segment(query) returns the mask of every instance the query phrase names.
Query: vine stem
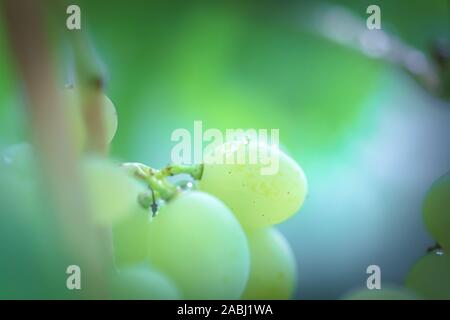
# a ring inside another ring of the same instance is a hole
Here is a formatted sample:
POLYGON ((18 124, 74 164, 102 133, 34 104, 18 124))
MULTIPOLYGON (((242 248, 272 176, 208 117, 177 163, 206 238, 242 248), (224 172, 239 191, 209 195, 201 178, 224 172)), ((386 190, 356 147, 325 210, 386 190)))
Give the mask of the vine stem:
POLYGON ((203 164, 195 165, 184 165, 170 164, 161 170, 161 174, 166 177, 175 175, 180 174, 186 174, 190 175, 193 179, 198 180, 200 180, 202 176, 203 170, 203 164))
MULTIPOLYGON (((122 166, 129 170, 137 179, 144 181, 153 192, 160 198, 166 201, 169 201, 181 192, 176 186, 167 181, 166 177, 182 174, 188 174, 193 178, 198 180, 202 177, 203 165, 180 165, 172 164, 167 166, 160 170, 158 170, 140 163, 123 163, 122 166)), ((142 194, 140 196, 140 202, 145 207, 149 200, 148 195, 142 194)))
POLYGON ((29 0, 7 0, 5 8, 7 29, 10 43, 18 68, 22 78, 27 99, 27 108, 33 140, 46 183, 52 197, 53 210, 41 214, 51 214, 51 219, 56 222, 66 248, 73 263, 78 264, 83 270, 83 281, 86 285, 83 290, 82 294, 89 298, 105 298, 107 293, 106 286, 106 274, 107 263, 102 257, 102 251, 97 230, 91 222, 91 217, 84 187, 80 177, 78 163, 73 140, 68 129, 67 118, 62 103, 62 98, 57 87, 50 49, 48 36, 45 31, 45 23, 43 19, 43 6, 39 1, 29 0))
POLYGON ((393 64, 400 68, 410 75, 431 94, 441 96, 445 95, 445 80, 439 75, 439 66, 423 52, 411 46, 393 34, 384 30, 368 30, 365 21, 352 13, 351 11, 341 6, 319 3, 314 3, 301 10, 301 19, 296 18, 296 22, 303 28, 328 39, 343 46, 359 51, 367 57, 372 59, 376 59, 393 64))
POLYGON ((81 30, 74 30, 71 34, 71 43, 74 54, 76 71, 76 86, 80 90, 83 114, 88 136, 88 143, 87 147, 89 151, 104 155, 108 155, 108 142, 106 139, 105 125, 102 113, 102 103, 104 82, 104 78, 89 44, 86 37, 81 30))
POLYGON ((164 178, 158 177, 157 174, 149 174, 145 179, 146 182, 150 188, 158 193, 163 200, 168 201, 169 201, 176 196, 179 192, 179 191, 175 186, 171 184, 164 178))

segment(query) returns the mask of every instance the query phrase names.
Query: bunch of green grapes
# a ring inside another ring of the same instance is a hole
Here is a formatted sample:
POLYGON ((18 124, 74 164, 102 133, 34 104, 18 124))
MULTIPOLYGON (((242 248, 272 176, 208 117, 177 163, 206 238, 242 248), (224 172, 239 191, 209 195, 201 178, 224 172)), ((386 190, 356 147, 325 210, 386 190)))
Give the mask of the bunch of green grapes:
POLYGON ((123 166, 126 172, 139 180, 146 182, 151 192, 146 194, 146 201, 139 202, 148 208, 156 202, 158 207, 156 216, 146 220, 143 214, 134 214, 114 227, 116 263, 126 269, 145 261, 154 269, 161 272, 172 280, 186 299, 288 299, 292 297, 297 277, 295 258, 287 240, 272 226, 287 219, 299 210, 305 198, 307 187, 306 178, 301 168, 291 158, 281 151, 263 144, 255 144, 240 140, 219 145, 213 156, 233 156, 241 151, 255 151, 270 157, 277 157, 278 169, 269 174, 264 174, 260 163, 206 163, 196 166, 183 166, 171 165, 161 170, 156 170, 139 163, 128 163, 123 166), (196 181, 192 183, 180 183, 181 187, 170 183, 166 177, 188 172, 196 181), (142 227, 147 220, 148 227, 142 227))
MULTIPOLYGON (((214 150, 214 157, 233 157, 240 152, 255 152, 276 161, 276 170, 266 174, 262 163, 239 162, 235 164, 206 162, 199 165, 188 166, 172 165, 159 170, 137 163, 120 164, 102 155, 84 154, 86 141, 89 137, 85 127, 79 92, 73 89, 67 89, 64 94, 64 108, 68 109, 69 125, 77 149, 81 151, 79 170, 91 216, 91 223, 103 227, 112 227, 115 264, 109 283, 111 299, 287 299, 291 297, 295 288, 297 274, 294 256, 286 238, 272 226, 289 218, 299 210, 306 196, 307 186, 305 175, 296 162, 277 148, 262 144, 249 143, 245 140, 226 143, 214 150), (169 176, 189 173, 194 180, 175 184, 170 181, 169 176)), ((117 126, 117 117, 113 103, 104 95, 101 109, 108 143, 112 142, 117 126)), ((13 162, 17 167, 17 171, 26 173, 27 161, 22 159, 18 148, 13 162)))
POLYGON ((406 286, 419 294, 423 297, 429 299, 450 299, 450 195, 450 174, 447 173, 436 181, 428 191, 423 204, 423 214, 425 226, 433 237, 438 242, 437 247, 419 260, 412 268, 406 278, 406 286))

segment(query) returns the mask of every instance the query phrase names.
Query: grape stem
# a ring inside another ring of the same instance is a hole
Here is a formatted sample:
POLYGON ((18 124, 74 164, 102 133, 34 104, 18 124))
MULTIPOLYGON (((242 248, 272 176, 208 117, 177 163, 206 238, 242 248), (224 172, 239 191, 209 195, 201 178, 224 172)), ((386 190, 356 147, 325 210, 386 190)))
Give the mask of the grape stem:
POLYGON ((164 176, 173 176, 179 174, 189 174, 192 178, 196 180, 200 180, 202 176, 203 170, 203 164, 193 165, 182 165, 170 164, 161 170, 161 174, 164 176))
POLYGON ((161 198, 166 201, 169 201, 175 196, 179 193, 179 190, 165 179, 157 176, 157 173, 152 172, 147 177, 146 175, 145 181, 149 187, 150 188, 155 191, 157 191, 161 198))
POLYGON ((168 202, 181 192, 181 190, 167 180, 166 177, 173 176, 180 174, 189 174, 194 179, 198 180, 202 177, 203 168, 203 164, 190 166, 184 165, 179 165, 171 164, 160 170, 155 169, 140 163, 123 163, 122 166, 131 170, 132 174, 138 179, 146 183, 149 188, 152 192, 152 195, 144 193, 139 196, 139 203, 145 208, 151 207, 151 199, 159 198, 168 202))

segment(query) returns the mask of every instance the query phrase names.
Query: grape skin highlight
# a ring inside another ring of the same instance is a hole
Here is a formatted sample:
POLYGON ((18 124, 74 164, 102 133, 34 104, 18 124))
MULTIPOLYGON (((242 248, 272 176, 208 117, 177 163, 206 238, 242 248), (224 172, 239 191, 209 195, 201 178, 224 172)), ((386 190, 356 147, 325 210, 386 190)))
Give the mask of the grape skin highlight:
POLYGON ((248 278, 249 266, 249 253, 247 240, 243 231, 235 217, 223 203, 214 197, 203 192, 194 191, 181 194, 160 209, 159 213, 149 225, 149 258, 152 265, 163 271, 175 281, 187 299, 238 299, 242 293, 248 278))

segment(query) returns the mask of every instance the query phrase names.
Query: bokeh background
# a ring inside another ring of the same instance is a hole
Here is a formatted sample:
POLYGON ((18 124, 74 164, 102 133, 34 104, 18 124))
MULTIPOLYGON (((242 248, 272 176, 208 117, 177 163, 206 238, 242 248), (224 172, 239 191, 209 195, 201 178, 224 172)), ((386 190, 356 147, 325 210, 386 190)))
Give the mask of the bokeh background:
MULTIPOLYGON (((297 299, 336 299, 351 290, 365 285, 367 265, 375 264, 381 267, 382 283, 401 285, 408 270, 433 242, 422 224, 421 205, 425 193, 433 181, 450 169, 450 106, 447 100, 434 94, 405 68, 384 58, 351 36, 365 33, 366 9, 371 3, 380 5, 383 31, 410 47, 421 51, 430 62, 433 57, 433 43, 439 39, 449 40, 449 2, 444 0, 420 1, 219 1, 215 2, 129 1, 71 1, 81 7, 83 28, 106 75, 106 92, 117 108, 120 124, 110 152, 118 160, 142 162, 159 168, 170 162, 171 132, 179 127, 193 130, 193 120, 202 120, 204 128, 279 128, 281 145, 303 168, 309 180, 309 195, 301 211, 279 227, 293 248, 298 266, 297 299)), ((0 14, 0 148, 29 139, 23 91, 6 35, 3 14, 0 14)), ((62 87, 71 81, 70 58, 64 44, 56 42, 55 49, 62 87)), ((21 249, 20 240, 6 246, 13 252, 21 249)), ((370 37, 368 41, 385 46, 384 38, 370 37)), ((6 269, 7 259, 0 253, 0 269, 6 269)), ((18 278, 27 270, 10 270, 18 278)), ((3 201, 0 215, 7 216, 6 205, 3 201)), ((65 15, 56 19, 65 29, 65 15)), ((11 229, 3 224, 0 230, 11 229)))

